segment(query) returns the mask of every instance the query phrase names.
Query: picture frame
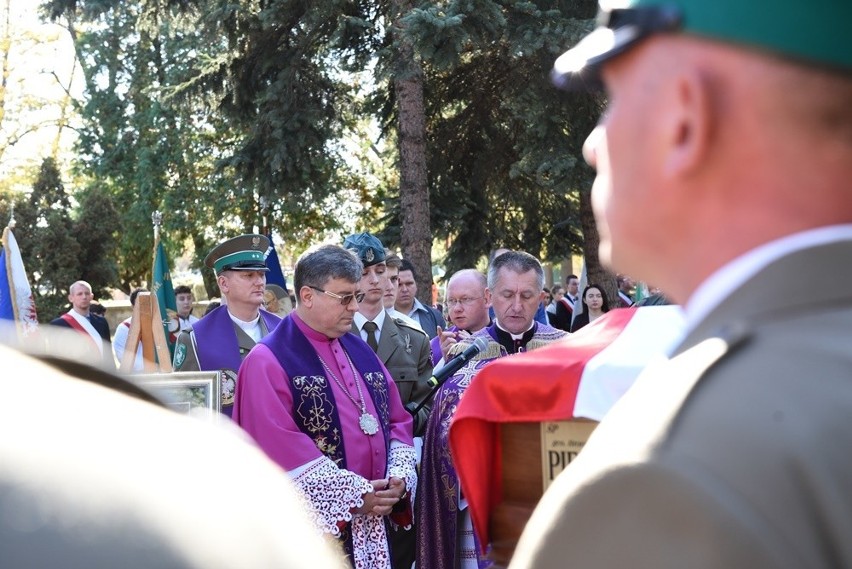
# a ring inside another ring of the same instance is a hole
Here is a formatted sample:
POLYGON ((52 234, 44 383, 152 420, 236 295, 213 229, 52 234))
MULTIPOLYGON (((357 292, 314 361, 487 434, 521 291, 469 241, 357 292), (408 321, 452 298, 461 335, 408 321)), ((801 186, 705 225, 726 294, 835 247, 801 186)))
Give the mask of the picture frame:
POLYGON ((214 421, 218 419, 221 409, 221 371, 193 371, 147 374, 136 374, 129 376, 131 380, 163 402, 167 407, 179 413, 197 416, 202 416, 214 421))

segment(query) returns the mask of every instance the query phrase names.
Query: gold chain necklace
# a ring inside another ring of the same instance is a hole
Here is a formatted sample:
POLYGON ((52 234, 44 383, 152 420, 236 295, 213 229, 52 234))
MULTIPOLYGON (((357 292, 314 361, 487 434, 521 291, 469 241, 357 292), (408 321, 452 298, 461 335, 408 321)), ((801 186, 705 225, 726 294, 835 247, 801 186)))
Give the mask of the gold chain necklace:
POLYGON ((379 431, 379 423, 374 415, 368 413, 362 391, 361 390, 358 374, 345 348, 344 353, 351 369, 354 377, 360 401, 356 400, 342 382, 338 378, 322 358, 317 354, 321 364, 327 373, 356 407, 360 409, 359 425, 362 431, 367 435, 373 435, 379 431))

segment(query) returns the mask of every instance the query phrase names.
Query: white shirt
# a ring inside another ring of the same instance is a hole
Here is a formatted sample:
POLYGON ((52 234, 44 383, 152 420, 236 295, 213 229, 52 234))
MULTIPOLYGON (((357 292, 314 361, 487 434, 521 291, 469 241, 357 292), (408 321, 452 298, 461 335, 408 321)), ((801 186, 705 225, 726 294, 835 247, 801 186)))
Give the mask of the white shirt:
MULTIPOLYGON (((367 340, 367 333, 363 328, 364 324, 369 320, 359 312, 354 314, 354 322, 360 333, 361 338, 366 342, 367 340)), ((377 345, 381 336, 381 332, 385 318, 385 310, 380 310, 377 316, 372 321, 377 325, 377 329, 375 332, 375 336, 377 345)))
MULTIPOLYGON (((115 332, 112 345, 114 353, 120 366, 126 348, 132 317, 129 317, 119 324, 115 332)), ((134 372, 144 370, 143 353, 142 344, 139 343, 137 349, 135 360, 132 368, 134 372)))
POLYGON ((409 312, 407 316, 418 323, 418 327, 421 329, 424 329, 422 325, 421 314, 429 312, 427 308, 415 297, 412 308, 409 312))
POLYGON ((253 321, 247 322, 240 319, 228 312, 230 319, 236 324, 250 337, 257 343, 262 339, 262 330, 260 324, 260 314, 253 321))
POLYGON ((179 326, 179 331, 187 330, 191 329, 193 324, 199 321, 200 319, 192 314, 190 314, 186 319, 182 317, 178 316, 179 326))

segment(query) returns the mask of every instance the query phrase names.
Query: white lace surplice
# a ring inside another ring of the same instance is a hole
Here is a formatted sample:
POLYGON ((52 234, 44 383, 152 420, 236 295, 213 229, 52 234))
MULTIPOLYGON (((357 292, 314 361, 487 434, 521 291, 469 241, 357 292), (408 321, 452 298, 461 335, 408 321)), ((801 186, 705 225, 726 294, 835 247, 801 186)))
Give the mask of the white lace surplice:
MULTIPOLYGON (((363 505, 363 494, 374 491, 368 480, 357 474, 338 467, 328 457, 321 457, 291 471, 290 475, 308 502, 306 508, 319 531, 338 537, 340 533, 339 522, 351 522, 354 566, 358 569, 391 569, 391 562, 383 518, 369 515, 353 515, 351 511, 363 505)), ((404 480, 412 505, 417 484, 414 447, 393 440, 391 444, 388 460, 387 477, 396 477, 404 480)))

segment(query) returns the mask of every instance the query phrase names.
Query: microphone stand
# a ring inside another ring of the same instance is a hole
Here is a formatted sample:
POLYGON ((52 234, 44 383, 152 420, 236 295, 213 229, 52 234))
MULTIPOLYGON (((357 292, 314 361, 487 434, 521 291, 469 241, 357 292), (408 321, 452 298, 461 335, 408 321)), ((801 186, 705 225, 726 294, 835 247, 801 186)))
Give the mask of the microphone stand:
MULTIPOLYGON (((413 402, 406 404, 405 409, 414 417, 416 417, 420 410, 427 405, 434 396, 439 388, 454 374, 452 374, 445 377, 434 385, 423 399, 422 399, 418 405, 413 402)), ((451 359, 450 362, 446 362, 445 366, 454 360, 451 359)), ((460 358, 460 355, 455 356, 460 358)))

